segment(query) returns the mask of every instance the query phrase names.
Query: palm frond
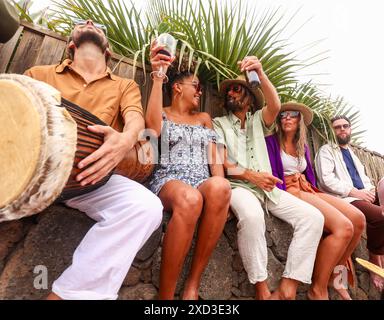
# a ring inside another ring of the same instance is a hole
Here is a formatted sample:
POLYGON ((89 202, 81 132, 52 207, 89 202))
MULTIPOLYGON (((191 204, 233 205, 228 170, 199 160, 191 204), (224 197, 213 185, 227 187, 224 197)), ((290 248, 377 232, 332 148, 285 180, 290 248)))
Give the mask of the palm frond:
MULTIPOLYGON (((49 16, 47 26, 53 30, 69 35, 74 18, 89 19, 105 24, 108 28, 108 36, 114 52, 133 59, 135 68, 139 60, 144 66, 149 62, 149 43, 161 33, 168 32, 178 39, 179 65, 186 58, 190 67, 193 61, 197 61, 196 71, 203 82, 209 82, 218 86, 223 79, 236 77, 239 72, 238 61, 249 55, 255 55, 262 61, 264 70, 276 88, 282 101, 294 100, 304 103, 313 109, 315 116, 312 126, 326 140, 334 139, 330 119, 334 114, 343 113, 350 116, 355 130, 359 125, 359 111, 340 97, 333 99, 321 90, 324 84, 311 82, 302 84, 298 81, 307 68, 315 64, 319 64, 327 57, 328 51, 323 51, 303 57, 303 53, 313 50, 322 40, 316 40, 301 48, 293 48, 290 40, 310 19, 301 24, 292 34, 286 35, 286 31, 298 15, 300 8, 292 14, 288 14, 280 9, 258 10, 255 6, 240 0, 235 2, 226 0, 147 0, 142 10, 136 9, 133 0, 53 0, 55 6, 49 16)), ((20 13, 34 21, 28 11, 30 0, 20 1, 20 13)), ((354 130, 353 141, 360 141, 364 131, 354 130)))
POLYGON ((295 101, 306 105, 311 108, 314 114, 314 119, 311 126, 319 135, 324 141, 336 141, 335 138, 331 123, 331 119, 335 116, 341 114, 348 116, 350 118, 353 131, 352 138, 352 142, 359 145, 362 141, 365 130, 358 130, 360 123, 360 112, 341 97, 334 99, 330 96, 328 96, 311 82, 308 82, 303 84, 298 83, 294 86, 287 88, 284 93, 280 97, 282 103, 290 101, 295 101))

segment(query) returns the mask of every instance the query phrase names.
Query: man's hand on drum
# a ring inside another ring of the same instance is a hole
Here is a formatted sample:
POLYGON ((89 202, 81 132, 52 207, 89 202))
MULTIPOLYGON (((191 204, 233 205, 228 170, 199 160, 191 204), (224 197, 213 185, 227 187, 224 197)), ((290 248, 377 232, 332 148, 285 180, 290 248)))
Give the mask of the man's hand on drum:
POLYGON ((81 170, 91 164, 91 166, 77 175, 76 180, 80 182, 82 186, 96 183, 102 179, 107 175, 115 168, 134 145, 136 141, 129 141, 130 139, 126 132, 121 133, 108 126, 94 125, 96 126, 89 126, 88 130, 95 133, 102 134, 104 137, 104 143, 100 148, 87 157, 78 164, 78 166, 81 170))

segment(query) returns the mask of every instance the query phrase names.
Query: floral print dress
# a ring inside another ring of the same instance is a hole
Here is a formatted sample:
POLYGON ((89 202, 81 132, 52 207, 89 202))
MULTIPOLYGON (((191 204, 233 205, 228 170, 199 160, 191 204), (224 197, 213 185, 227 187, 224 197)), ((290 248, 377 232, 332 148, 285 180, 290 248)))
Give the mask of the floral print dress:
POLYGON ((148 186, 151 191, 158 194, 165 183, 172 180, 179 180, 196 188, 210 177, 208 158, 208 144, 211 142, 216 143, 216 134, 214 130, 200 125, 178 124, 167 119, 163 111, 163 121, 160 139, 160 157, 159 162, 156 166, 149 180, 148 186))

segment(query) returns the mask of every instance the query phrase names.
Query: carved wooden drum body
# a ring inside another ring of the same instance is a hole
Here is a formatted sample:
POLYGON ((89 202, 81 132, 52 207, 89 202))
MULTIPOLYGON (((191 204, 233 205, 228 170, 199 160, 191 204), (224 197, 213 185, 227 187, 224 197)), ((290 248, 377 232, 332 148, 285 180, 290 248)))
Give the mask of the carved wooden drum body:
MULTIPOLYGON (((87 130, 87 126, 96 124, 105 125, 100 119, 78 106, 60 98, 60 93, 52 87, 44 83, 22 75, 2 74, 0 78, 0 144, 1 148, 0 165, 0 222, 17 219, 35 214, 43 210, 55 201, 62 201, 91 191, 101 186, 107 182, 111 174, 95 185, 83 187, 74 179, 80 171, 76 166, 80 161, 99 148, 103 142, 103 137, 87 130)), ((117 168, 116 172, 123 175, 142 183, 152 173, 154 156, 150 142, 144 141, 137 144, 117 168)))

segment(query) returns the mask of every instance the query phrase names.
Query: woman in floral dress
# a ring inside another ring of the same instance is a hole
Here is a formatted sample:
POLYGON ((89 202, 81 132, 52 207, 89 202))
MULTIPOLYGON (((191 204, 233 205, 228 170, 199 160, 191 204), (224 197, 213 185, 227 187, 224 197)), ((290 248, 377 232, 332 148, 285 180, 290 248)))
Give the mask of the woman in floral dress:
POLYGON ((199 219, 198 231, 191 268, 185 283, 181 299, 197 299, 201 276, 223 230, 227 216, 231 191, 229 183, 224 177, 224 172, 215 143, 216 137, 209 114, 199 111, 200 98, 202 93, 199 79, 192 73, 186 70, 179 70, 171 65, 167 73, 169 81, 167 84, 172 93, 171 105, 163 108, 163 95, 162 91, 164 76, 158 71, 162 65, 163 70, 167 70, 174 58, 160 53, 161 47, 154 44, 151 49, 151 58, 153 85, 146 113, 146 127, 153 130, 154 134, 160 138, 160 155, 158 163, 150 179, 148 187, 161 198, 165 210, 172 213, 163 241, 160 277, 159 299, 174 299, 177 281, 182 270, 185 258, 190 248, 197 223, 199 219))

